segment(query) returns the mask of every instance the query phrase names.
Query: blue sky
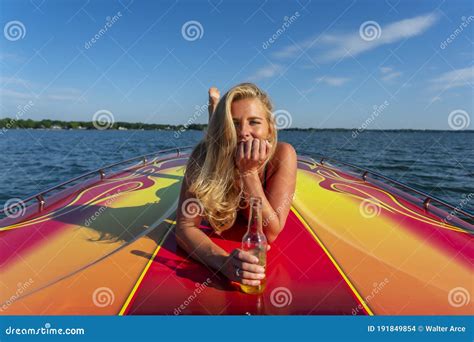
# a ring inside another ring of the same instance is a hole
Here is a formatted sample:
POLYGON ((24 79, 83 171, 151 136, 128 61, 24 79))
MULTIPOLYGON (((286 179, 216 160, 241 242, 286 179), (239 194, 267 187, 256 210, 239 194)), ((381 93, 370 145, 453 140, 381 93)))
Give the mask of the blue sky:
POLYGON ((472 1, 227 1, 34 1, 2 1, 0 11, 1 24, 4 29, 0 47, 1 117, 13 117, 20 112, 22 118, 90 121, 98 110, 110 111, 116 121, 181 124, 192 121, 206 123, 207 113, 196 115, 196 106, 205 105, 207 88, 213 85, 225 90, 239 82, 253 81, 269 93, 277 110, 285 110, 291 117, 291 127, 354 128, 364 126, 373 129, 411 128, 434 129, 450 129, 447 116, 455 110, 467 113, 469 122, 473 112, 473 50, 474 14, 472 1), (374 116, 374 105, 385 107, 374 116), (186 23, 192 27, 187 32, 186 23))

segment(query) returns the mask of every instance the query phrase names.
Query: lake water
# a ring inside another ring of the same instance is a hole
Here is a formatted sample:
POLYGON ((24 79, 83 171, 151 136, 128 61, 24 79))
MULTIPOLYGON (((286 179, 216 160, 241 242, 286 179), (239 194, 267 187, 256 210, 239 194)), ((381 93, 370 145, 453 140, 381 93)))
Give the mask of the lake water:
MULTIPOLYGON (((456 206, 463 202, 463 209, 474 212, 474 199, 466 202, 466 198, 473 198, 474 188, 474 132, 449 132, 365 131, 356 136, 350 131, 328 131, 311 132, 291 131, 279 132, 279 140, 291 143, 299 153, 324 155, 376 171, 444 200, 456 206)), ((9 198, 24 198, 46 189, 58 183, 105 165, 133 157, 167 148, 196 144, 203 136, 202 132, 188 131, 177 134, 173 131, 123 131, 109 130, 103 131, 57 130, 10 130, 0 135, 0 203, 1 207, 9 198)))

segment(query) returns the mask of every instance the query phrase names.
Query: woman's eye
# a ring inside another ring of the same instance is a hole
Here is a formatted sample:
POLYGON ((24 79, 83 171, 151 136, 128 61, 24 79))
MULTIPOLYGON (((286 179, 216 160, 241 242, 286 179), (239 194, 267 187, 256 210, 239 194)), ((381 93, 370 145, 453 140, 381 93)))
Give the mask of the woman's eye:
POLYGON ((260 124, 260 122, 256 121, 252 121, 249 123, 253 125, 256 124, 260 124))

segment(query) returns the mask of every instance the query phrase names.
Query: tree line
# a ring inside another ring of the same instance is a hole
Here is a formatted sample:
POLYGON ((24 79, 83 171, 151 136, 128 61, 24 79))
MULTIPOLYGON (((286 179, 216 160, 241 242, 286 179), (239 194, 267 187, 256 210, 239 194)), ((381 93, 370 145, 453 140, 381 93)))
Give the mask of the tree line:
MULTIPOLYGON (((52 120, 46 119, 38 121, 37 120, 27 119, 2 118, 0 121, 0 128, 13 129, 19 128, 24 129, 50 129, 54 128, 69 129, 97 129, 96 126, 100 128, 100 124, 95 126, 93 121, 70 121, 52 120)), ((177 130, 182 129, 199 130, 203 130, 208 126, 204 124, 176 125, 156 124, 120 122, 115 122, 111 125, 107 125, 108 129, 119 129, 119 127, 129 129, 160 130, 177 130)))

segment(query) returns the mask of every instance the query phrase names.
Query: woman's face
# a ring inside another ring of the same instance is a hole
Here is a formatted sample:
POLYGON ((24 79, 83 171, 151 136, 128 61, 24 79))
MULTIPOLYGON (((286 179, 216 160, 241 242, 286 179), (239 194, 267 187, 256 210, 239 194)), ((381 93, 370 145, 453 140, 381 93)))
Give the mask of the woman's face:
POLYGON ((236 101, 232 103, 231 108, 232 117, 237 135, 238 142, 251 140, 251 138, 256 139, 268 139, 270 131, 268 122, 266 118, 264 107, 260 100, 255 98, 249 98, 236 101))

